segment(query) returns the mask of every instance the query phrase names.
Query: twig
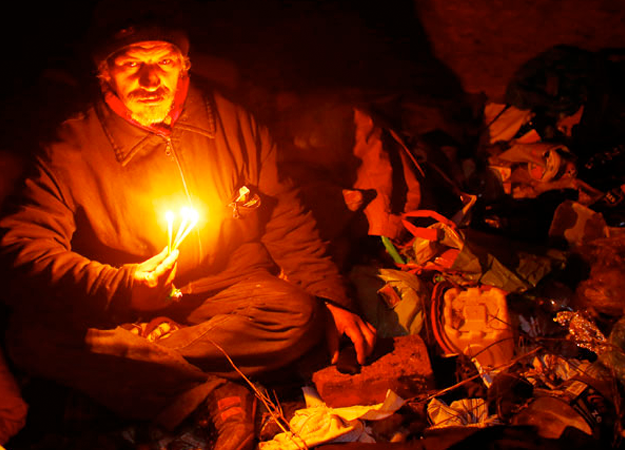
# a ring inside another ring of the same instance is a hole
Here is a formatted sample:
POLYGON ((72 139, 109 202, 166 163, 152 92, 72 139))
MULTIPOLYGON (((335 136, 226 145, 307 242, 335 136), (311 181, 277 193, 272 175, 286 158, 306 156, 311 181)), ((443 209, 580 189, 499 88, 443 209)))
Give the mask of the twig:
MULTIPOLYGON (((425 400, 426 402, 432 399, 442 395, 458 388, 469 382, 481 377, 483 375, 478 373, 456 384, 441 390, 435 393, 428 396, 425 400)), ((533 353, 537 353, 540 348, 539 347, 514 359, 509 363, 499 366, 492 370, 502 370, 511 367, 519 361, 533 354, 533 353)), ((416 397, 411 398, 415 399, 416 397)))
POLYGON ((287 434, 300 449, 309 450, 309 449, 305 442, 290 426, 290 425, 284 416, 280 413, 275 412, 278 408, 269 398, 261 392, 235 364, 231 358, 223 348, 211 339, 208 339, 216 348, 222 352, 234 369, 251 388, 255 394, 268 410, 272 418, 282 430, 283 432, 287 434), (296 437, 301 442, 301 446, 294 438, 296 437), (282 420, 288 429, 283 425, 282 420))

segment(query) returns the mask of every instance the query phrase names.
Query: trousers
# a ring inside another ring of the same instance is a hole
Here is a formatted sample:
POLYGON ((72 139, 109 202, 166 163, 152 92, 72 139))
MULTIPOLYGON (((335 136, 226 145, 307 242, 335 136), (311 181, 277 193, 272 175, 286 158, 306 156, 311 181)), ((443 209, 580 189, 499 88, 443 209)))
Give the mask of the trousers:
POLYGON ((211 391, 228 379, 240 378, 238 370, 250 377, 285 366, 302 356, 316 345, 323 336, 325 318, 322 303, 298 287, 266 272, 253 275, 205 298, 185 298, 163 312, 182 326, 165 338, 151 342, 121 326, 110 329, 67 327, 60 322, 40 321, 17 314, 11 321, 7 330, 6 343, 10 357, 17 367, 32 375, 50 379, 68 387, 78 389, 123 418, 153 421, 167 428, 173 428, 196 409, 211 391))

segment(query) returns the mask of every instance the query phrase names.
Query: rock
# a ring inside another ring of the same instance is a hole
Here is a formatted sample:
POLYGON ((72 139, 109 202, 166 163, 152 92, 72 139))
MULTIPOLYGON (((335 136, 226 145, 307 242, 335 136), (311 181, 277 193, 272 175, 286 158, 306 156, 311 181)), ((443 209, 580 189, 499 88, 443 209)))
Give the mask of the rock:
POLYGON ((392 390, 406 400, 422 392, 434 388, 433 372, 425 344, 419 335, 410 335, 380 340, 377 345, 373 363, 361 367, 360 373, 352 375, 339 372, 335 366, 328 366, 314 373, 312 378, 318 393, 326 404, 331 407, 340 407, 358 405, 370 405, 384 402, 388 388, 392 390))

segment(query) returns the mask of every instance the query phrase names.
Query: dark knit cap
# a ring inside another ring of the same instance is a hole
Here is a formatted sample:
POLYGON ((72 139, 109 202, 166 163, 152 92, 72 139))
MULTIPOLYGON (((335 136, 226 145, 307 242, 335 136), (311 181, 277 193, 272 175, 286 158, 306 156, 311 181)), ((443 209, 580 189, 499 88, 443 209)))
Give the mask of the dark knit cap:
POLYGON ((108 0, 101 3, 95 12, 94 22, 91 32, 91 53, 94 63, 98 66, 105 60, 120 49, 132 44, 145 41, 161 41, 168 42, 176 46, 187 57, 189 49, 189 41, 188 36, 181 24, 172 2, 160 2, 153 0, 147 3, 139 1, 127 1, 121 3, 115 0, 108 0))

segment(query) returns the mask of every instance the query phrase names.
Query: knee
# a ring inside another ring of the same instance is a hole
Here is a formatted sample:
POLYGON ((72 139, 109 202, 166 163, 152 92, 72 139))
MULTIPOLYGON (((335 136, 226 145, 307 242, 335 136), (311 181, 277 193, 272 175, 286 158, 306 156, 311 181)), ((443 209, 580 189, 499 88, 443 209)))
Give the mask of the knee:
POLYGON ((325 315, 325 307, 322 301, 295 285, 276 278, 264 280, 262 285, 257 286, 258 291, 254 292, 250 300, 254 305, 249 311, 250 317, 258 326, 266 331, 280 335, 286 346, 295 345, 300 341, 305 341, 323 334, 325 315))
POLYGON ((322 313, 322 302, 317 298, 306 293, 303 293, 296 298, 292 298, 291 307, 297 317, 299 327, 303 329, 308 329, 312 327, 316 327, 320 320, 322 313))
POLYGON ((322 323, 324 306, 322 301, 296 286, 290 284, 284 283, 279 288, 274 290, 273 295, 269 301, 263 304, 263 311, 270 314, 276 322, 276 326, 292 338, 296 340, 311 333, 315 333, 322 323))
POLYGON ((268 286, 269 290, 268 295, 258 299, 263 306, 269 310, 282 316, 280 320, 284 321, 293 327, 302 328, 306 328, 317 322, 320 315, 322 314, 323 302, 317 298, 298 287, 282 280, 271 280, 275 282, 268 286))
POLYGON ((319 340, 323 334, 325 320, 324 307, 323 303, 316 297, 306 294, 298 297, 296 301, 294 298, 292 303, 295 321, 291 330, 290 337, 290 344, 296 347, 302 346, 308 347, 319 340))

